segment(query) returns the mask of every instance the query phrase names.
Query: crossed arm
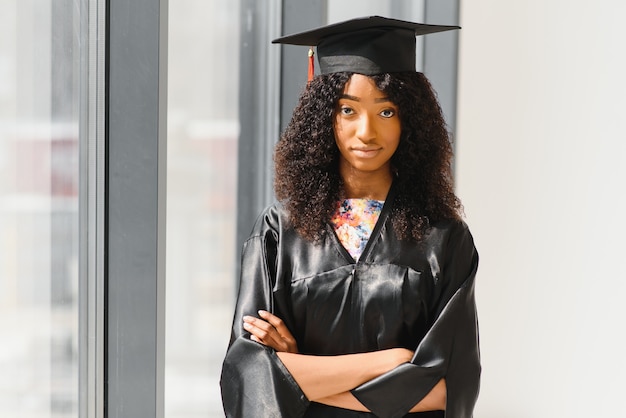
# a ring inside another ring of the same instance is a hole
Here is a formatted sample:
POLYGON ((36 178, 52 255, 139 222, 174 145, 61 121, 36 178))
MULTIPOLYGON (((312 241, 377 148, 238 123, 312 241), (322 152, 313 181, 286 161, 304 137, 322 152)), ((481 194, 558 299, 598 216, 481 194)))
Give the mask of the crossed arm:
MULTIPOLYGON (((280 318, 266 311, 259 311, 260 318, 245 315, 243 327, 251 334, 251 339, 274 349, 281 360, 309 400, 333 406, 360 411, 369 411, 352 394, 350 390, 391 370, 401 364, 411 361, 414 352, 403 348, 395 348, 371 352, 333 356, 320 356, 299 354, 296 341, 288 329, 280 318)), ((409 411, 418 412, 434 410, 444 410, 446 402, 446 382, 442 378, 425 397, 409 411)))

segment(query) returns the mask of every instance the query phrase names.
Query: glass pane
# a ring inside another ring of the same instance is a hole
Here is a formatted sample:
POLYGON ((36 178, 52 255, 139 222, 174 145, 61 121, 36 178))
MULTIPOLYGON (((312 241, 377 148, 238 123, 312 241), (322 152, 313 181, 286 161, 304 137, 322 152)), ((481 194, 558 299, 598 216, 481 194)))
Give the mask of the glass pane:
POLYGON ((234 299, 236 246, 235 235, 238 116, 239 1, 178 0, 169 2, 168 134, 167 235, 165 415, 172 418, 223 417, 218 381, 221 365, 229 336, 234 299))
POLYGON ((70 0, 51 2, 23 0, 0 2, 0 232, 0 336, 0 417, 78 417, 78 181, 79 29, 77 7, 70 0))

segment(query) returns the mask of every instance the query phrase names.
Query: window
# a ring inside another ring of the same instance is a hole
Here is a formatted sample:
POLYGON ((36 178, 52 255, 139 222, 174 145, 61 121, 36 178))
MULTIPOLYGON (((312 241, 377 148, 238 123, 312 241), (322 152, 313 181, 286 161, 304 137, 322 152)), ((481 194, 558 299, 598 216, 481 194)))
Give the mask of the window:
POLYGON ((221 365, 229 335, 229 328, 234 304, 236 243, 237 162, 239 73, 239 1, 208 2, 207 1, 169 1, 168 137, 166 307, 165 417, 223 417, 218 383, 221 365))
POLYGON ((0 3, 0 147, 0 277, 0 332, 3 341, 0 348, 0 416, 61 417, 78 417, 79 391, 79 303, 79 120, 81 67, 80 34, 80 11, 69 2, 46 2, 21 1, 0 3))

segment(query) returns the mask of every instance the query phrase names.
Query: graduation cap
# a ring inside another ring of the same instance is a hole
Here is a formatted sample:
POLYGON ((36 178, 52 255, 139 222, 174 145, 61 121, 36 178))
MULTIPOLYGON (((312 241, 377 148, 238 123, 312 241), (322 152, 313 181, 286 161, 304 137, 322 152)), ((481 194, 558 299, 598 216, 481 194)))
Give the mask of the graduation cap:
POLYGON ((321 74, 326 74, 338 72, 351 72, 369 75, 392 72, 415 71, 416 51, 416 36, 456 29, 461 29, 457 26, 437 25, 424 24, 376 16, 354 19, 275 39, 272 43, 310 46, 309 57, 309 80, 313 75, 313 58, 312 47, 316 45, 321 74))

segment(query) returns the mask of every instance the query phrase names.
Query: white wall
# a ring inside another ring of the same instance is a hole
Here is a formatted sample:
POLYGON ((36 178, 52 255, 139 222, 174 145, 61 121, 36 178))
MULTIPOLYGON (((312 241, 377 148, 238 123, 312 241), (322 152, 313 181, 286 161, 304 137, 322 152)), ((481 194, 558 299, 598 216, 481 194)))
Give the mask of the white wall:
POLYGON ((476 418, 510 418, 626 416, 622 403, 626 396, 626 220, 626 136, 624 125, 626 118, 626 1, 532 0, 521 2, 494 0, 462 2, 457 159, 457 184, 481 257, 477 295, 479 307, 483 364, 483 383, 476 418))

